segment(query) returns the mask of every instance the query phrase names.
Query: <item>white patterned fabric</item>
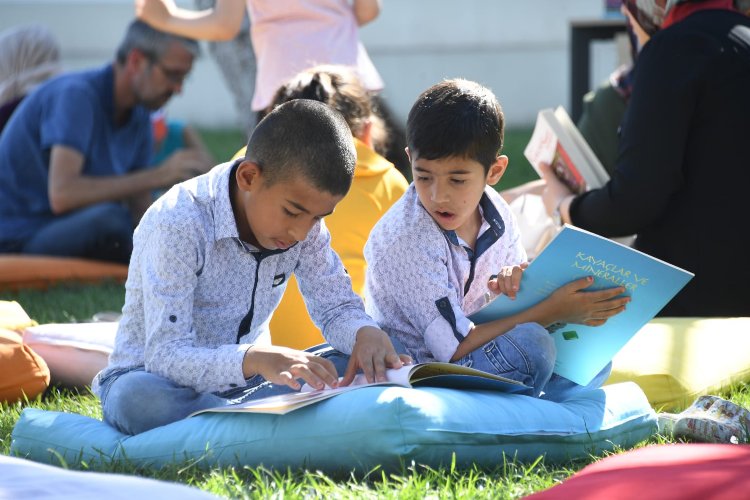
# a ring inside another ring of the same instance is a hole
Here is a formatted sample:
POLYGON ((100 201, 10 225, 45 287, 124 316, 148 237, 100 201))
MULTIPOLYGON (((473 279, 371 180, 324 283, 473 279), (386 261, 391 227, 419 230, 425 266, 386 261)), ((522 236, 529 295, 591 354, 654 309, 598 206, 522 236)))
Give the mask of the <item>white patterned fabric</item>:
POLYGON ((229 197, 229 186, 234 163, 224 163, 206 174, 176 185, 150 207, 134 233, 134 246, 126 286, 126 300, 108 367, 96 377, 92 389, 98 393, 98 381, 115 370, 138 366, 200 392, 217 392, 244 385, 242 363, 246 350, 259 338, 267 335, 271 316, 282 296, 290 274, 294 272, 312 318, 334 348, 346 354, 351 354, 357 330, 366 325, 377 326, 365 313, 361 299, 352 291, 350 280, 337 256, 330 247, 330 235, 322 221, 313 227, 305 240, 284 251, 262 251, 240 240, 229 197))
POLYGON ((372 230, 365 248, 365 256, 368 267, 365 290, 366 310, 390 336, 402 342, 416 362, 449 361, 460 342, 474 326, 467 317, 485 305, 493 298, 488 295, 487 281, 502 267, 526 262, 526 257, 514 217, 507 203, 490 187, 486 187, 479 207, 484 220, 473 252, 451 231, 443 231, 420 203, 413 183, 399 201, 389 210, 372 230), (474 254, 474 274, 471 278, 472 254, 474 254), (481 249, 483 240, 492 243, 481 249), (446 317, 451 317, 451 311, 454 325, 446 317))

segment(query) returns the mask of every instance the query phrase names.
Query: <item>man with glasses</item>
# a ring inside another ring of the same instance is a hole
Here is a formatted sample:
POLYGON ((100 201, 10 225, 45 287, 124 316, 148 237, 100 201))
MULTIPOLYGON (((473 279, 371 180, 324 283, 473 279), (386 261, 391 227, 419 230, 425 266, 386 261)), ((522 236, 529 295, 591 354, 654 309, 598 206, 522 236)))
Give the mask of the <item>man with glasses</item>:
POLYGON ((152 150, 150 112, 164 106, 175 93, 179 93, 199 51, 198 42, 158 31, 139 21, 130 24, 113 61, 101 68, 66 74, 47 82, 27 96, 11 117, 0 138, 0 253, 19 253, 79 257, 128 263, 132 245, 132 230, 152 200, 151 192, 191 177, 205 170, 205 163, 195 152, 179 151, 156 167, 147 168, 152 150))

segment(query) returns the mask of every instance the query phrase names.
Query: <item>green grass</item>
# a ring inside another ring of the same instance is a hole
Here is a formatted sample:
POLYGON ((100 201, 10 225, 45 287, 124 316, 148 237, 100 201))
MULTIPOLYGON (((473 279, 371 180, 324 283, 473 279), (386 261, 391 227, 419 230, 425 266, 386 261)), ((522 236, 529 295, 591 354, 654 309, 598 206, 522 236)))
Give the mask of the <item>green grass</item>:
POLYGON ((241 129, 199 129, 199 134, 215 160, 220 163, 230 160, 238 150, 245 146, 247 142, 247 136, 241 129))
POLYGON ((511 188, 529 181, 538 179, 539 177, 533 169, 523 154, 523 152, 531 136, 532 129, 508 129, 505 134, 505 144, 503 150, 503 154, 507 155, 509 159, 509 165, 503 177, 496 187, 501 190, 511 188))
MULTIPOLYGON (((448 466, 437 470, 414 463, 406 464, 396 473, 386 473, 376 469, 365 475, 330 476, 316 471, 294 470, 266 470, 262 468, 230 467, 205 469, 194 463, 183 463, 160 469, 138 466, 121 461, 82 465, 83 469, 123 473, 183 483, 229 498, 457 498, 480 498, 515 499, 553 486, 588 464, 598 460, 601 456, 592 456, 588 459, 562 464, 546 464, 541 458, 534 463, 521 463, 509 458, 492 469, 471 468, 467 470, 448 466)), ((58 286, 45 291, 0 292, 0 300, 17 300, 30 316, 41 323, 53 322, 82 321, 103 310, 120 310, 124 300, 124 287, 118 284, 58 286)), ((9 454, 12 429, 24 408, 29 407, 82 414, 95 418, 102 418, 98 399, 86 391, 74 392, 52 387, 43 396, 31 401, 12 404, 0 404, 0 454, 9 454)), ((750 392, 744 384, 722 395, 746 407, 750 402, 750 392)), ((672 442, 658 435, 640 445, 672 442)))

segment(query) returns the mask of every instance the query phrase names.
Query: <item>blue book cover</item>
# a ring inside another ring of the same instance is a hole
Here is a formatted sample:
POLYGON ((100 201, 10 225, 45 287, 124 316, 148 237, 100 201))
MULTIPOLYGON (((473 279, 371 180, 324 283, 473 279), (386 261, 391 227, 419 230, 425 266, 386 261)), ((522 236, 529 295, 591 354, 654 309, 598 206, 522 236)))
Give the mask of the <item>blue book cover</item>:
POLYGON ((582 385, 589 383, 639 329, 655 316, 684 286, 693 277, 692 273, 619 243, 570 225, 565 225, 524 272, 516 299, 512 301, 502 294, 469 318, 479 324, 520 312, 540 302, 561 286, 580 278, 593 275, 594 283, 585 290, 595 290, 623 285, 631 299, 623 312, 609 319, 604 325, 596 327, 577 324, 566 324, 552 332, 557 348, 556 373, 582 385))

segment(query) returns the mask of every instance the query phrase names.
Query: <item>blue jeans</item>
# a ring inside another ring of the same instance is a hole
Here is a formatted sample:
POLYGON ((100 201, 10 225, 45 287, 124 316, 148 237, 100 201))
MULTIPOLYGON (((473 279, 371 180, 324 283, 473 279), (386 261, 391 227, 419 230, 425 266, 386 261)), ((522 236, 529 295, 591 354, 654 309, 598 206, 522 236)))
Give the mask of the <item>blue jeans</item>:
MULTIPOLYGON (((113 372, 100 382, 100 396, 104 421, 125 434, 136 434, 183 419, 195 411, 221 406, 240 403, 274 395, 296 392, 288 386, 272 384, 259 375, 254 376, 247 380, 245 386, 215 393, 200 393, 189 387, 181 386, 166 378, 145 371, 142 366, 113 372)), ((339 375, 343 376, 349 360, 349 356, 334 350, 326 344, 308 348, 307 352, 322 356, 332 361, 339 375)))
POLYGON ((128 263, 132 249, 133 222, 130 212, 124 205, 117 203, 101 203, 90 206, 53 218, 46 224, 41 227, 28 239, 21 241, 7 241, 0 244, 0 253, 18 253, 83 258, 128 263))
POLYGON ((516 380, 532 388, 518 393, 555 401, 563 401, 579 391, 600 387, 609 375, 611 364, 606 367, 587 386, 582 386, 565 378, 553 373, 556 355, 556 348, 553 339, 547 330, 537 323, 526 323, 518 325, 511 330, 460 359, 455 363, 516 380))

